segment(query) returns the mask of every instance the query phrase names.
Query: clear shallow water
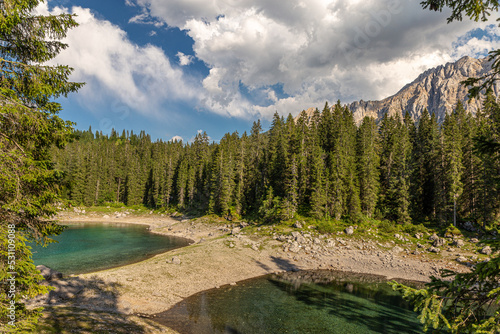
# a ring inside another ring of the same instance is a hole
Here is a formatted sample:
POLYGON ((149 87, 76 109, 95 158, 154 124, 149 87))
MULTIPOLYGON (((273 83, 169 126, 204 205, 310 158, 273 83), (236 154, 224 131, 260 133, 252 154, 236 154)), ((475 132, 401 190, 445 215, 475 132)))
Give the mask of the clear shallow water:
POLYGON ((124 265, 140 261, 159 253, 188 245, 190 240, 177 237, 161 235, 150 233, 146 225, 126 224, 94 223, 84 223, 80 224, 68 224, 68 228, 60 235, 53 237, 59 243, 52 243, 45 247, 32 244, 33 259, 36 266, 42 264, 66 274, 77 274, 91 272, 124 265))
POLYGON ((279 333, 338 333, 342 334, 357 333, 361 334, 378 333, 422 333, 422 327, 417 317, 406 302, 386 284, 383 277, 331 271, 310 271, 266 276, 241 282, 236 286, 228 286, 203 292, 190 297, 179 303, 169 310, 156 315, 154 320, 167 325, 181 333, 242 333, 264 333, 268 334, 279 333))

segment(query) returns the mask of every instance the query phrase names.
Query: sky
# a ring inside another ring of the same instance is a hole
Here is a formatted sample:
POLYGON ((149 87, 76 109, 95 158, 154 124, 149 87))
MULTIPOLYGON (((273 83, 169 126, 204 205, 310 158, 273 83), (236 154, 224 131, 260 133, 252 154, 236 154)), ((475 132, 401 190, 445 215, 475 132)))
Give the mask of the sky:
POLYGON ((447 24, 448 11, 436 12, 424 11, 416 0, 149 0, 48 0, 36 9, 37 14, 75 13, 79 26, 69 31, 64 41, 69 46, 49 63, 74 67, 70 80, 87 83, 79 92, 58 100, 62 105, 61 117, 76 122, 76 129, 110 132, 113 127, 120 133, 124 129, 138 133, 143 129, 155 139, 191 141, 197 133, 205 131, 213 141, 219 141, 225 133, 250 131, 253 122, 260 119, 266 131, 275 112, 286 117, 290 113, 295 116, 302 110, 317 106, 321 110, 326 102, 333 104, 338 100, 345 104, 357 100, 378 100, 392 95, 427 69, 456 60, 464 56, 483 57, 491 50, 500 48, 500 30, 495 23, 498 13, 492 14, 488 22, 474 22, 467 19, 447 24))

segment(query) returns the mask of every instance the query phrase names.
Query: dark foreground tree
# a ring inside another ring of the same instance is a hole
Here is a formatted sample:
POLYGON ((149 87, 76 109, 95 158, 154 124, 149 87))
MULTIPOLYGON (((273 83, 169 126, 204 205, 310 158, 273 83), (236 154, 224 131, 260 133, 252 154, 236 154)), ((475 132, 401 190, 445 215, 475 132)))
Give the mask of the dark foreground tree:
MULTIPOLYGON (((420 312, 420 319, 424 325, 424 331, 430 327, 456 333, 500 333, 500 313, 497 308, 500 301, 500 258, 495 254, 489 262, 478 263, 470 273, 459 273, 447 270, 441 270, 442 279, 431 277, 431 281, 425 289, 414 289, 404 285, 393 282, 392 287, 403 294, 404 298, 412 302, 416 311, 420 312)), ((421 3, 424 8, 441 11, 445 7, 452 9, 452 14, 447 21, 461 20, 464 15, 476 21, 480 20, 486 21, 491 12, 498 12, 499 0, 476 1, 470 0, 427 0, 421 3)), ((485 90, 488 91, 496 81, 500 72, 500 50, 496 50, 489 53, 493 62, 491 75, 479 78, 472 78, 464 82, 471 87, 469 91, 471 96, 476 96, 485 90)), ((496 138, 489 138, 485 136, 476 138, 477 150, 483 155, 487 155, 498 161, 499 146, 496 138)), ((489 108, 485 105, 485 111, 490 113, 486 117, 494 129, 497 124, 496 108, 489 108)), ((450 161, 460 161, 454 157, 459 150, 450 146, 450 161)), ((459 129, 454 129, 450 135, 454 135, 459 129)), ((451 195, 456 194, 456 189, 451 191, 451 195)), ((493 102, 486 99, 485 104, 493 102)))
POLYGON ((72 16, 67 14, 52 16, 37 16, 32 13, 40 1, 36 0, 5 0, 0 2, 0 221, 0 278, 2 282, 0 290, 0 332, 24 332, 32 329, 40 314, 40 310, 27 310, 22 300, 46 292, 47 288, 39 284, 41 276, 34 266, 26 240, 34 240, 44 243, 49 242, 48 236, 59 233, 61 228, 49 219, 56 213, 57 186, 60 175, 52 167, 49 150, 52 145, 63 146, 70 133, 72 123, 64 121, 57 116, 61 106, 52 100, 77 90, 83 84, 67 82, 72 69, 66 66, 47 66, 42 64, 55 57, 67 45, 59 41, 66 36, 67 30, 77 25, 72 16))

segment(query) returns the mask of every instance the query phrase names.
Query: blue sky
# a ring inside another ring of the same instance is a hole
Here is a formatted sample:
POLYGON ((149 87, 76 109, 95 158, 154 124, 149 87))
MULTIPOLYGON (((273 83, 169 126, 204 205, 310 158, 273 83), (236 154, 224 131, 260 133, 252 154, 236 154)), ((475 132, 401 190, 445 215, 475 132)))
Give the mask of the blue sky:
POLYGON ((219 140, 226 132, 249 131, 254 120, 261 119, 266 128, 274 112, 297 115, 303 109, 323 106, 325 102, 379 99, 392 95, 426 69, 469 55, 475 57, 484 56, 489 50, 500 47, 500 30, 494 24, 496 16, 486 23, 465 21, 446 24, 447 13, 424 12, 417 1, 407 0, 215 0, 185 0, 181 1, 149 0, 51 0, 37 8, 40 13, 75 13, 80 26, 72 30, 65 41, 70 46, 52 62, 71 65, 75 70, 71 79, 88 83, 80 92, 60 101, 64 109, 60 116, 78 123, 76 128, 98 130, 107 133, 113 128, 148 132, 155 139, 181 138, 187 142, 199 131, 205 131, 214 140, 219 140))

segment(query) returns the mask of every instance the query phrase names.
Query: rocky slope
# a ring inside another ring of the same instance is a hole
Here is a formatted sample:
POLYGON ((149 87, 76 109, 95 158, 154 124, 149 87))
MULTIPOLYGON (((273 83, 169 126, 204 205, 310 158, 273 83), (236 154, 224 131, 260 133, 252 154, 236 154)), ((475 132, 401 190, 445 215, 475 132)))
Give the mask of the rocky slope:
MULTIPOLYGON (((365 116, 370 116, 380 120, 387 112, 391 115, 400 114, 404 115, 407 110, 414 120, 418 120, 426 107, 431 113, 436 113, 438 122, 442 123, 446 114, 451 112, 459 100, 463 102, 467 111, 475 114, 482 105, 482 99, 468 99, 468 88, 460 83, 464 80, 471 77, 480 77, 491 71, 491 64, 487 58, 477 59, 466 56, 453 63, 449 63, 427 70, 412 82, 404 87, 394 95, 379 101, 357 101, 347 105, 354 114, 355 120, 358 124, 365 116)), ((499 89, 497 85, 494 90, 495 95, 499 96, 499 89)), ((308 115, 312 115, 313 108, 307 110, 308 115)))

